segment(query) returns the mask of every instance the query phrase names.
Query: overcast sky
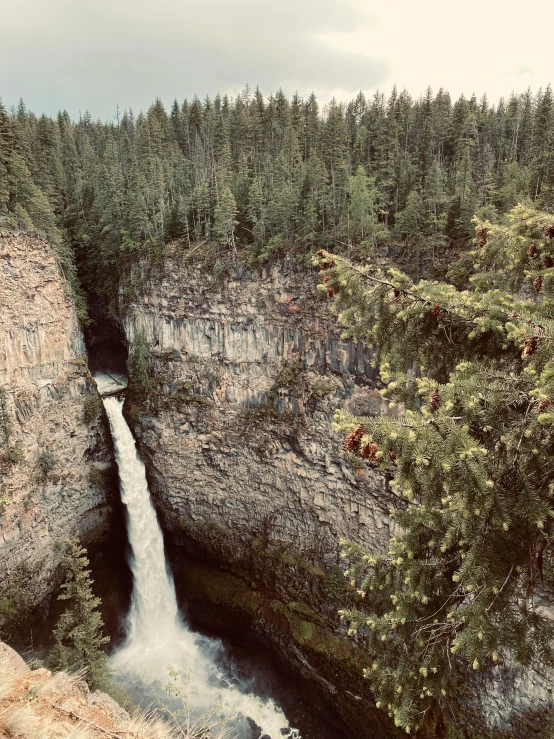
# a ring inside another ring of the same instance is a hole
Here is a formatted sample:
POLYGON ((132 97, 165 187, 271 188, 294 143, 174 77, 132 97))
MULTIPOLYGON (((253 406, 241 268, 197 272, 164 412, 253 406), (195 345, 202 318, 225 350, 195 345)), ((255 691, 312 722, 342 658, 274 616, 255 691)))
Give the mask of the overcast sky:
POLYGON ((417 97, 430 85, 435 92, 441 85, 455 96, 486 93, 491 102, 530 86, 534 91, 554 80, 550 31, 554 22, 554 0, 532 0, 512 5, 504 0, 315 0, 0 0, 0 96, 7 107, 15 104, 21 96, 32 111, 53 115, 65 108, 73 118, 88 109, 94 118, 112 119, 117 106, 139 112, 160 96, 168 106, 173 99, 238 92, 248 83, 268 95, 281 87, 287 94, 316 92, 320 100, 349 99, 361 89, 369 97, 377 88, 388 93, 395 83, 417 97))

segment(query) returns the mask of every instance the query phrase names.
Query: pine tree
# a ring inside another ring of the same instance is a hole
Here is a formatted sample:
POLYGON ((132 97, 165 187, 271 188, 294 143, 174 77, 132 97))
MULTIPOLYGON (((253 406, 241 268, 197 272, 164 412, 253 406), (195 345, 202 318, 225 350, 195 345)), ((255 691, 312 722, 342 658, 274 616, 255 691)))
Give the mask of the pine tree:
POLYGON ((364 166, 359 166, 355 174, 351 179, 351 189, 349 209, 349 221, 350 235, 357 240, 365 241, 372 246, 376 246, 378 238, 386 236, 388 232, 380 227, 377 216, 377 192, 374 179, 367 176, 364 166))
POLYGON ((391 513, 403 534, 391 538, 388 554, 365 551, 356 544, 342 542, 347 576, 358 595, 355 605, 340 612, 353 633, 360 632, 368 646, 370 666, 366 671, 378 701, 399 726, 443 738, 453 696, 470 670, 480 671, 502 662, 527 666, 537 659, 554 665, 554 625, 541 609, 540 586, 554 584, 554 475, 550 461, 554 452, 554 366, 551 360, 554 350, 554 273, 552 256, 554 228, 551 215, 518 205, 504 224, 477 223, 474 256, 481 268, 472 279, 474 289, 458 291, 448 284, 423 280, 416 283, 398 270, 355 266, 342 257, 321 252, 317 260, 326 279, 320 288, 335 298, 333 306, 348 336, 374 348, 384 386, 382 395, 401 412, 376 418, 359 417, 337 410, 335 428, 347 434, 345 448, 387 476, 399 503, 391 513), (523 299, 519 290, 540 280, 541 302, 523 299))
POLYGON ((101 647, 109 641, 109 637, 103 635, 103 621, 98 609, 101 600, 93 595, 87 552, 76 540, 69 540, 62 562, 65 572, 65 579, 58 600, 67 602, 67 607, 61 615, 54 630, 55 645, 50 656, 50 661, 53 669, 74 672, 80 670, 85 670, 86 679, 91 689, 105 689, 109 679, 109 670, 107 666, 107 656, 101 647))
POLYGON ((406 206, 402 211, 396 214, 395 223, 395 229, 400 234, 408 241, 414 241, 418 236, 422 235, 423 226, 425 221, 423 201, 418 190, 414 189, 409 193, 406 206))
POLYGON ((237 210, 235 199, 229 187, 225 187, 220 196, 219 202, 214 211, 214 232, 219 242, 223 245, 232 247, 235 254, 235 227, 239 221, 236 220, 237 210))

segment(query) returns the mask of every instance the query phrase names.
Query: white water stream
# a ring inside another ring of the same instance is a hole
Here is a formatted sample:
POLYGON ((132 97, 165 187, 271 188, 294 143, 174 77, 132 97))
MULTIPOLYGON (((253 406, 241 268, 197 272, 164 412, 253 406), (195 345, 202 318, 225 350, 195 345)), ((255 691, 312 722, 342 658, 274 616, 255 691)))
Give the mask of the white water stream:
POLYGON ((205 712, 215 707, 225 716, 247 716, 259 726, 263 735, 276 739, 283 736, 300 737, 295 730, 285 731, 289 724, 283 712, 269 699, 263 699, 230 683, 221 672, 214 660, 220 647, 217 641, 208 639, 191 631, 180 617, 172 578, 166 564, 162 534, 151 499, 146 479, 144 465, 137 452, 134 439, 122 413, 122 400, 117 397, 105 397, 103 401, 109 419, 119 472, 121 496, 128 512, 128 533, 132 554, 131 568, 134 580, 131 609, 128 618, 127 637, 125 643, 110 659, 110 665, 123 683, 151 696, 161 687, 169 683, 169 667, 190 676, 191 704, 194 711, 205 712))

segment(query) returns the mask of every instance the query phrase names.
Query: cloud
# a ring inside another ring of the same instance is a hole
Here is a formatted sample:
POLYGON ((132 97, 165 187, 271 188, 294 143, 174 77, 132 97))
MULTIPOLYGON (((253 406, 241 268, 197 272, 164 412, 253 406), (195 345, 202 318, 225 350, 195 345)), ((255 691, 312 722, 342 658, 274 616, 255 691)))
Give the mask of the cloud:
POLYGON ((112 117, 116 105, 143 109, 158 96, 165 100, 224 92, 245 84, 258 85, 267 94, 282 86, 288 94, 297 89, 305 95, 313 89, 368 89, 380 84, 390 71, 386 60, 368 56, 366 52, 335 48, 324 40, 325 32, 353 33, 358 27, 377 27, 377 21, 360 2, 337 0, 331 4, 320 0, 171 0, 120 0, 116 3, 103 0, 87 4, 65 0, 5 0, 0 39, 0 92, 9 105, 23 96, 30 108, 51 113, 66 107, 72 115, 89 107, 93 116, 112 117))

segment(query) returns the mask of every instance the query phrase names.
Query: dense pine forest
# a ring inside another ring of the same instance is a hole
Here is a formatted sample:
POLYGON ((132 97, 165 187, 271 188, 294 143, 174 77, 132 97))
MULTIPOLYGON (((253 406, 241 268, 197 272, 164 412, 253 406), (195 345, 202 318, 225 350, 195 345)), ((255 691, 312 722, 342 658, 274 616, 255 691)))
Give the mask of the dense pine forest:
MULTIPOLYGON (((351 635, 362 635, 370 658, 367 673, 379 706, 406 732, 443 738, 455 720, 451 700, 474 673, 494 665, 554 665, 554 629, 549 609, 554 585, 554 252, 554 100, 550 87, 533 95, 530 91, 492 105, 485 99, 453 100, 443 89, 414 100, 405 91, 320 106, 315 97, 289 99, 280 91, 268 98, 247 88, 239 97, 175 102, 168 113, 158 99, 145 114, 121 113, 110 123, 94 122, 87 113, 74 123, 64 111, 55 120, 28 112, 23 103, 9 111, 0 105, 0 226, 34 228, 49 237, 78 302, 83 322, 88 321, 87 299, 114 307, 120 277, 135 260, 161 265, 167 243, 184 257, 209 244, 213 272, 225 272, 226 263, 240 258, 256 266, 275 256, 295 255, 321 268, 321 288, 349 337, 372 348, 385 403, 402 411, 369 418, 337 410, 334 428, 344 434, 344 456, 351 464, 381 471, 399 502, 395 515, 403 535, 391 540, 389 553, 367 552, 355 543, 343 542, 343 557, 353 599, 341 613, 351 635), (393 243, 408 253, 449 244, 463 246, 468 267, 439 281, 373 259, 379 247, 393 243)), ((138 338, 130 352, 131 393, 143 376, 143 390, 149 390, 150 348, 138 338)))
POLYGON ((10 112, 0 105, 0 212, 19 224, 44 231, 57 246, 69 279, 76 283, 72 265, 73 254, 89 291, 113 294, 113 284, 105 275, 115 276, 126 263, 138 257, 159 258, 164 242, 179 240, 185 250, 202 240, 218 244, 219 256, 232 255, 237 247, 247 247, 246 255, 259 262, 284 251, 309 252, 322 247, 340 249, 356 244, 369 252, 392 236, 412 246, 431 239, 436 243, 469 237, 473 230, 471 220, 475 213, 493 219, 527 197, 545 208, 554 188, 554 100, 550 87, 534 95, 529 91, 491 105, 486 98, 453 100, 444 89, 417 99, 394 89, 388 97, 378 92, 369 101, 361 92, 352 102, 320 105, 313 94, 306 101, 296 94, 290 100, 280 91, 268 97, 247 87, 239 97, 174 102, 168 113, 159 99, 144 113, 125 112, 106 124, 92 119, 87 112, 75 123, 65 111, 55 119, 30 113, 22 102, 10 112))

